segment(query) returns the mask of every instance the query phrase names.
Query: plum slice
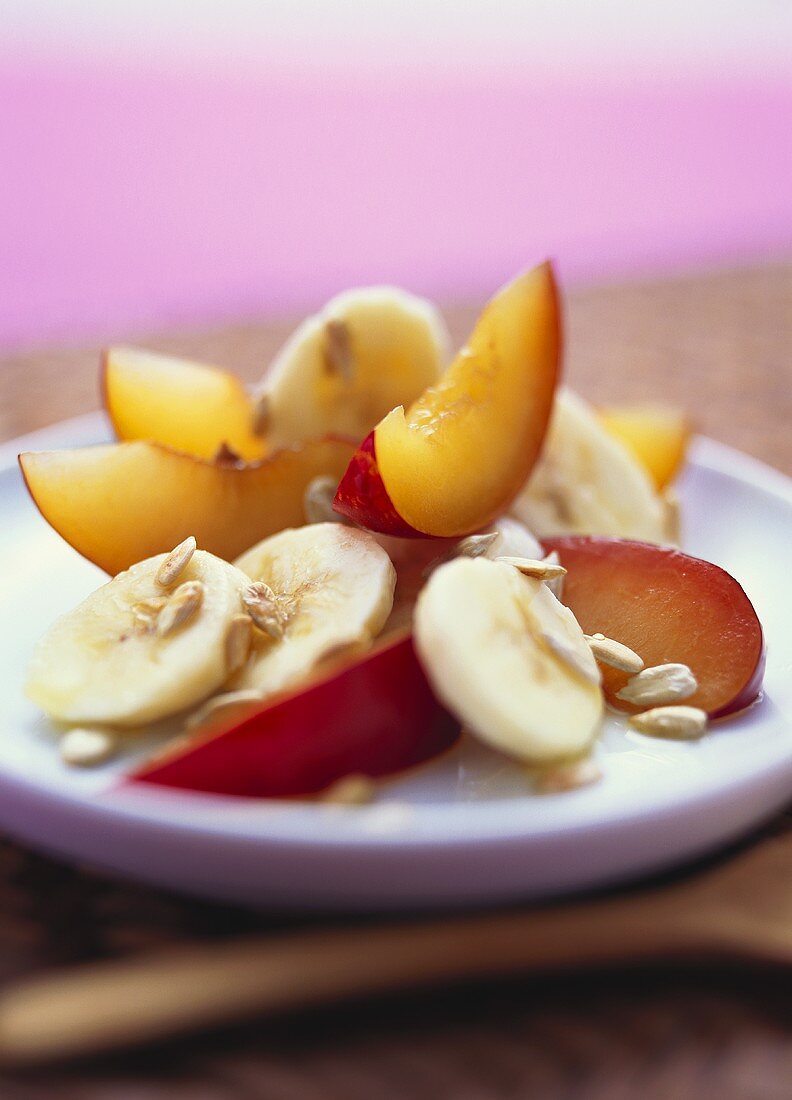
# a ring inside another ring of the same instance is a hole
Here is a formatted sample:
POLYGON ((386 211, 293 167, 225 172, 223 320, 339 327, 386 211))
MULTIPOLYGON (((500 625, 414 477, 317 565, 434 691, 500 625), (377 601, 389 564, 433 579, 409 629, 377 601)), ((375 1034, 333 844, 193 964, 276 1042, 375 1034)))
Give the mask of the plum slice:
MULTIPOLYGON (((642 657, 647 667, 668 662, 687 663, 696 677, 700 688, 684 703, 705 709, 713 719, 738 711, 755 701, 761 689, 765 663, 765 646, 762 628, 753 606, 739 583, 721 567, 670 548, 622 539, 571 536, 543 540, 547 551, 556 550, 566 570, 562 599, 570 607, 587 635, 599 632, 627 645, 642 657)), ((635 709, 614 696, 628 678, 626 673, 602 666, 604 688, 609 701, 623 710, 635 709)))
POLYGON ((196 738, 178 743, 147 763, 130 777, 132 781, 199 791, 251 797, 290 797, 314 794, 353 772, 379 778, 423 763, 454 744, 460 728, 434 697, 416 656, 410 635, 400 634, 381 641, 369 653, 323 675, 295 691, 252 706, 246 712, 215 722, 196 738))
POLYGON ((560 308, 552 265, 546 263, 519 276, 499 291, 484 309, 469 340, 439 380, 406 409, 399 405, 386 415, 359 447, 338 487, 334 503, 335 510, 375 532, 402 537, 460 537, 481 529, 503 513, 526 481, 538 457, 546 433, 560 370, 561 348, 560 308))

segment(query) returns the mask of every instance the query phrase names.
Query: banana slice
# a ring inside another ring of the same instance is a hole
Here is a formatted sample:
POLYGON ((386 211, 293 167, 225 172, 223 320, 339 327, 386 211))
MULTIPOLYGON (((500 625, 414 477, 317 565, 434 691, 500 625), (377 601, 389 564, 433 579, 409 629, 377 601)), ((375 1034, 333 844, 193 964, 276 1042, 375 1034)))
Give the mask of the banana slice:
POLYGON ((603 710, 599 671, 581 629, 571 612, 557 601, 544 583, 522 576, 514 567, 482 558, 459 558, 435 570, 417 602, 414 620, 414 635, 419 656, 436 694, 468 730, 487 744, 525 762, 545 762, 583 753, 597 734, 603 710))
POLYGON ((170 585, 161 583, 169 578, 163 568, 174 555, 159 555, 136 564, 91 594, 82 604, 56 621, 34 650, 27 678, 27 695, 51 717, 62 722, 135 727, 158 720, 196 704, 217 690, 228 677, 225 646, 227 630, 240 609, 240 596, 249 581, 243 573, 212 554, 198 550, 192 553, 170 585))
POLYGON ((442 318, 431 303, 393 287, 372 287, 347 291, 329 301, 322 311, 301 324, 277 356, 263 385, 266 423, 261 425, 273 447, 334 433, 362 440, 384 415, 399 405, 409 405, 439 377, 449 357, 450 338, 442 318))
POLYGON ((256 583, 245 597, 254 620, 262 629, 255 632, 251 657, 233 680, 233 688, 271 694, 303 680, 319 662, 335 652, 365 650, 383 627, 393 603, 396 574, 389 557, 369 533, 337 523, 322 523, 283 531, 259 543, 237 560, 236 565, 256 583))
POLYGON ((498 536, 487 549, 483 556, 492 559, 501 556, 509 556, 536 559, 543 559, 546 553, 539 542, 525 524, 509 516, 502 516, 488 528, 488 532, 497 533, 498 536))
POLYGON ((511 512, 541 537, 571 534, 585 534, 625 537, 660 543, 666 541, 665 509, 646 472, 623 445, 608 433, 586 402, 568 390, 561 390, 557 397, 543 454, 526 485, 512 504, 511 512))
POLYGON ((480 556, 493 559, 501 555, 535 559, 544 557, 544 550, 528 529, 517 520, 503 515, 481 534, 459 540, 407 539, 375 534, 376 540, 388 553, 396 568, 398 577, 393 609, 386 625, 386 631, 408 629, 411 625, 416 600, 430 572, 444 562, 462 554, 473 557, 480 556))

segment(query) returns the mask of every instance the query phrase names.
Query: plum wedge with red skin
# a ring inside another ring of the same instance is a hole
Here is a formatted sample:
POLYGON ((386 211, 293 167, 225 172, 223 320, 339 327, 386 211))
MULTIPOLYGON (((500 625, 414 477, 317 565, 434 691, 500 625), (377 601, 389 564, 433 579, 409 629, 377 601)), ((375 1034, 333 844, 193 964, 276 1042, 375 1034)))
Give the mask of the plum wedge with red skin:
POLYGON ((383 778, 427 761, 454 744, 460 728, 435 699, 415 654, 411 637, 403 635, 383 642, 354 662, 330 672, 301 689, 257 705, 224 721, 222 716, 197 737, 151 760, 129 778, 134 782, 229 795, 278 798, 312 795, 351 773, 383 778))
POLYGON ((402 538, 425 539, 429 537, 408 524, 397 512, 389 496, 377 466, 375 434, 373 430, 362 442, 353 456, 338 486, 332 508, 340 515, 347 517, 367 529, 390 536, 402 538))
MULTIPOLYGON (((765 665, 765 646, 762 628, 752 604, 738 582, 722 568, 672 548, 628 540, 600 537, 571 536, 542 540, 547 551, 555 550, 567 571, 561 599, 572 610, 586 634, 601 633, 624 644, 639 654, 647 667, 670 662, 688 664, 698 681, 698 691, 683 703, 702 708, 714 719, 747 708, 760 694, 765 665)), ((637 710, 615 697, 628 678, 627 674, 603 665, 603 686, 609 702, 625 711, 637 710)))
POLYGON ((304 494, 315 477, 340 477, 355 450, 353 443, 329 436, 277 451, 258 462, 246 464, 228 460, 207 461, 152 443, 138 441, 45 452, 25 452, 18 457, 28 491, 43 517, 74 549, 112 576, 147 558, 172 548, 192 534, 200 547, 230 562, 267 536, 304 523, 304 494))
POLYGON ((442 376, 408 407, 397 406, 383 417, 354 454, 333 500, 336 511, 375 532, 403 537, 463 537, 481 529, 505 512, 526 481, 538 458, 547 429, 560 373, 561 351, 560 305, 552 265, 548 262, 520 275, 496 293, 483 310, 468 341, 442 376))

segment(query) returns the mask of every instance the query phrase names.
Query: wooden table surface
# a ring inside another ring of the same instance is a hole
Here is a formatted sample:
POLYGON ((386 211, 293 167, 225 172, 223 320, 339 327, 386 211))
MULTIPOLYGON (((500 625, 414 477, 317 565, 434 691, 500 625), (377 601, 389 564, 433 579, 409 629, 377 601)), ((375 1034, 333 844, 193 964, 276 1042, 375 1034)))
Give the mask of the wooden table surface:
MULTIPOLYGON (((267 1022, 101 1062, 32 1073, 0 1073, 1 1100, 350 1100, 554 1098, 780 1100, 792 1097, 792 1019, 788 976, 665 967, 527 982, 500 982, 324 1010, 279 1023, 267 1022)), ((568 379, 587 396, 604 401, 662 398, 688 406, 701 430, 792 473, 792 266, 774 266, 660 282, 606 287, 573 293, 568 304, 568 379)), ((34 970, 196 938, 214 938, 283 924, 264 915, 191 902, 50 861, 8 841, 0 844, 0 982, 34 970)), ((96 347, 34 351, 0 358, 0 440, 97 407, 96 347)), ((224 329, 159 335, 113 334, 120 338, 234 367, 247 378, 256 378, 290 325, 252 322, 224 329)), ((472 318, 471 310, 455 309, 448 314, 456 335, 462 337, 472 318)))

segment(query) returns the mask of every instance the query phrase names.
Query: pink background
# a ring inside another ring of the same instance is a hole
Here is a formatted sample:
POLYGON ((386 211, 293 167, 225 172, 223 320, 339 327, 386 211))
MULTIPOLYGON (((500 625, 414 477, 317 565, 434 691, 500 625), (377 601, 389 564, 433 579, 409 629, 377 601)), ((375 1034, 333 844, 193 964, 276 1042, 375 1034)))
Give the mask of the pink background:
POLYGON ((459 76, 404 82, 393 76, 206 75, 172 76, 98 63, 0 63, 0 344, 6 347, 304 308, 353 283, 388 280, 439 297, 476 299, 488 294, 517 269, 551 253, 567 282, 792 254, 792 84, 777 77, 746 76, 618 81, 599 77, 459 76))

